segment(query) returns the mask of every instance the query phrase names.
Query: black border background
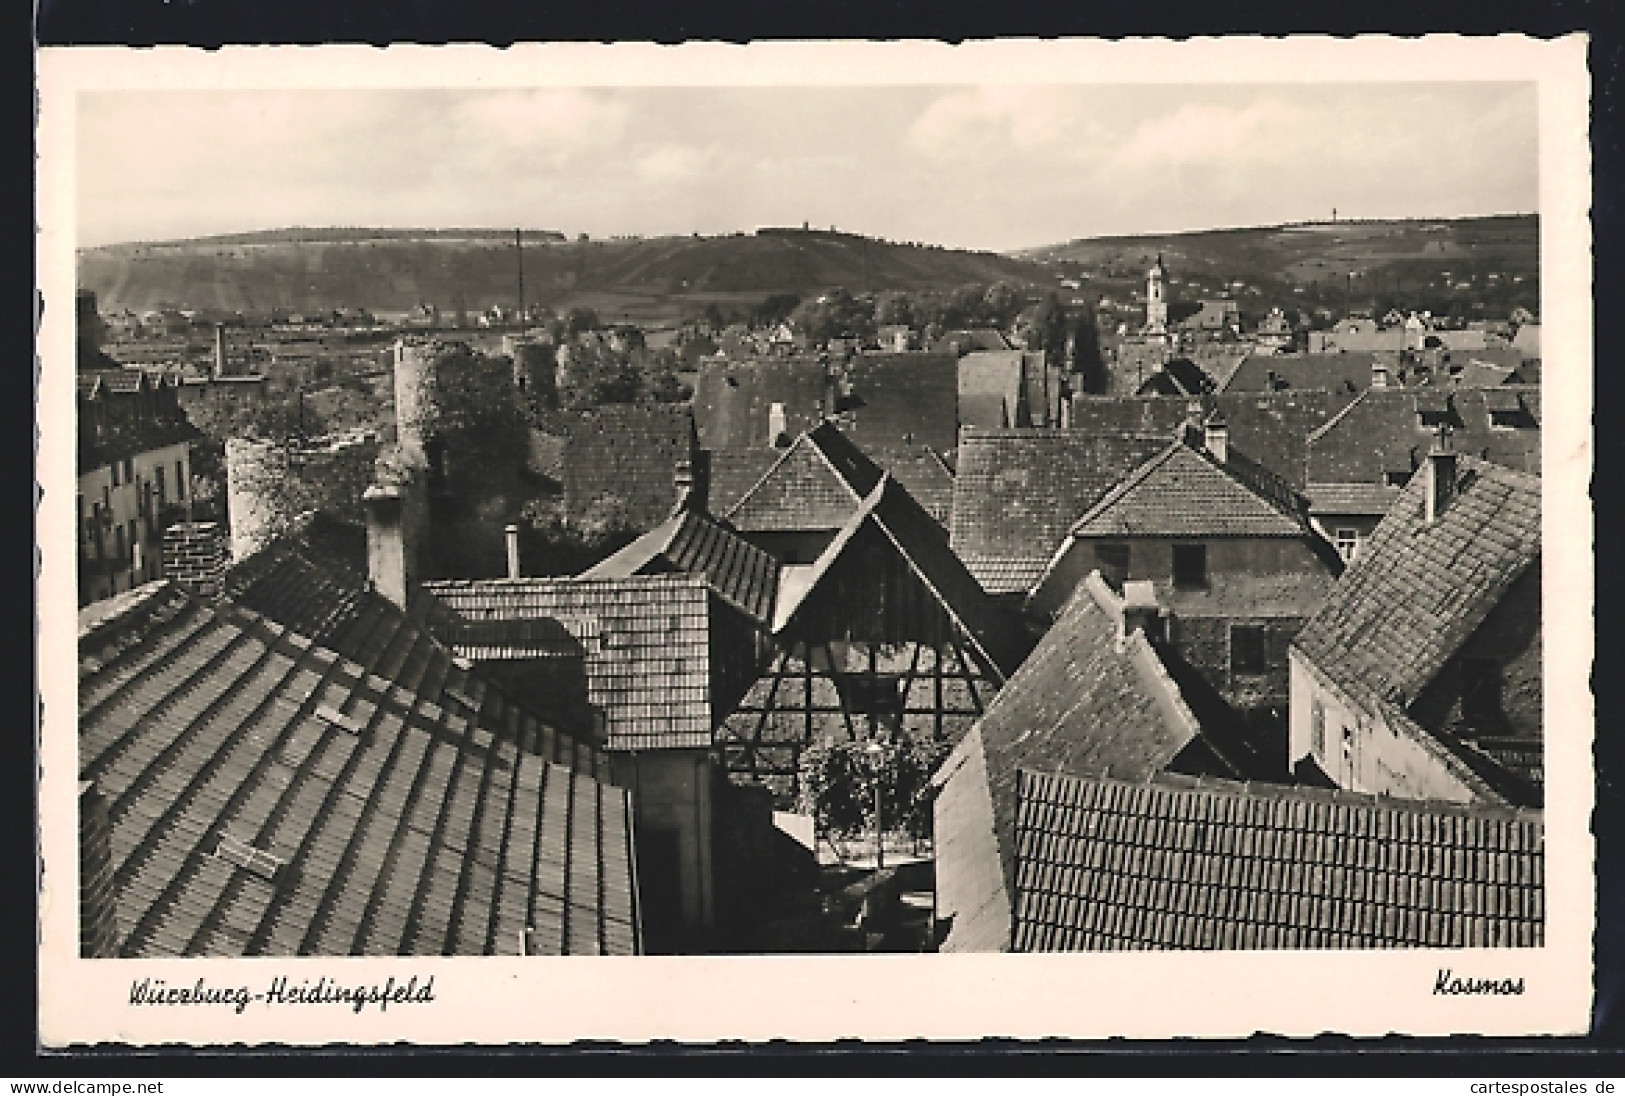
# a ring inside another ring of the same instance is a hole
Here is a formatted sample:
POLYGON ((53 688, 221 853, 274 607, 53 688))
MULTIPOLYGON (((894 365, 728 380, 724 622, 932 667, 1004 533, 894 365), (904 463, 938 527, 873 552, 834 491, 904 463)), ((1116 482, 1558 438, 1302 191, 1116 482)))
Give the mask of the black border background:
MULTIPOLYGON (((0 967, 0 1071, 12 1077, 265 1076, 775 1076, 978 1077, 991 1075, 1561 1077, 1625 1077, 1625 892, 1619 849, 1625 834, 1625 745, 1614 723, 1618 709, 1616 608, 1621 587, 1618 462, 1625 436, 1615 425, 1625 367, 1620 338, 1621 60, 1625 55, 1625 4, 1615 0, 1481 0, 1477 2, 1351 0, 1333 4, 1275 0, 1167 0, 1151 4, 1073 0, 726 0, 704 4, 630 0, 39 0, 34 13, 18 2, 4 9, 19 22, 32 16, 32 40, 18 33, 6 72, 10 124, 23 130, 11 148, 33 147, 32 45, 274 44, 571 41, 921 38, 1202 36, 1223 34, 1520 33, 1549 37, 1580 31, 1591 35, 1595 346, 1597 628, 1598 798, 1594 824, 1598 861, 1597 997, 1592 1034, 1579 1039, 1265 1039, 1240 1042, 876 1044, 660 1046, 640 1048, 588 1043, 561 1049, 390 1048, 41 1051, 37 1042, 34 844, 18 840, 0 845, 8 901, 1 905, 11 959, 0 967)), ((6 695, 19 701, 2 742, 0 833, 34 834, 35 637, 32 627, 8 648, 6 695)), ((0 266, 31 313, 14 319, 13 375, 32 357, 36 309, 45 307, 33 290, 33 160, 25 176, 21 156, 8 160, 13 260, 0 266)), ((26 400, 6 404, 16 419, 1 435, 17 467, 32 466, 34 430, 26 400)), ((15 575, 38 557, 18 535, 15 575)), ((33 490, 12 512, 32 514, 33 490)), ((785 1013, 794 1014, 793 987, 786 986, 785 1013)))

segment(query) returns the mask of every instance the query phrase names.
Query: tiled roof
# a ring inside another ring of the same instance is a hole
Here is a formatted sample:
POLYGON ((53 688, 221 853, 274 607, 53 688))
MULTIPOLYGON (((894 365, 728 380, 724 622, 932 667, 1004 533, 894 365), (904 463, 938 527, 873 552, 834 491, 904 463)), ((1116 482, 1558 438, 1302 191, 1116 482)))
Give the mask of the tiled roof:
POLYGON ((1539 473, 1541 452, 1541 392, 1537 385, 1505 385, 1487 389, 1461 389, 1442 387, 1369 389, 1308 437, 1308 479, 1321 484, 1339 482, 1383 483, 1387 472, 1408 473, 1420 465, 1432 440, 1432 429, 1418 421, 1419 409, 1447 414, 1452 430, 1452 445, 1458 451, 1521 471, 1539 473), (1497 426, 1490 412, 1497 408, 1522 412, 1513 417, 1511 427, 1497 426))
POLYGON ((875 463, 889 474, 946 530, 950 521, 955 475, 938 452, 923 446, 883 448, 870 451, 875 463))
POLYGON ((1277 492, 1262 491, 1246 477, 1237 474, 1231 465, 1240 463, 1235 452, 1229 464, 1219 465, 1210 455, 1181 441, 1171 444, 1122 481, 1073 524, 1071 532, 1076 536, 1199 536, 1298 537, 1306 533, 1302 513, 1289 498, 1277 492))
POLYGON ((787 432, 792 437, 818 424, 824 412, 827 395, 826 365, 816 360, 770 360, 740 362, 717 362, 704 365, 695 381, 692 403, 699 445, 709 450, 768 446, 771 442, 767 432, 770 407, 776 402, 784 406, 787 432))
POLYGON ((1051 557, 1010 557, 961 554, 965 566, 989 595, 1027 593, 1046 571, 1051 557))
POLYGON ((678 462, 694 460, 694 427, 691 409, 686 405, 656 404, 605 405, 581 414, 573 421, 565 455, 563 484, 566 512, 579 517, 599 498, 613 497, 625 504, 629 522, 642 531, 653 527, 669 516, 677 497, 675 479, 678 462))
POLYGON ((711 513, 720 515, 730 512, 777 462, 784 454, 785 450, 763 447, 747 449, 703 450, 698 455, 701 474, 697 477, 705 487, 707 508, 711 513))
POLYGON ((1354 397, 1345 393, 1298 390, 1275 392, 1222 393, 1198 398, 1156 396, 1134 397, 1073 396, 1072 403, 1072 429, 1089 434, 1155 434, 1170 440, 1187 420, 1202 422, 1216 409, 1229 424, 1231 445, 1301 490, 1304 481, 1308 437, 1354 397))
POLYGON ((1539 557, 1541 536, 1541 479, 1463 455, 1453 498, 1433 523, 1426 523, 1423 508, 1429 477, 1425 472, 1415 476, 1373 532, 1365 547, 1297 637, 1293 644, 1335 683, 1362 696, 1377 696, 1407 706, 1478 626, 1510 587, 1539 557))
POLYGON ((475 661, 536 657, 555 652, 562 639, 556 632, 561 624, 585 656, 589 702, 605 711, 608 749, 702 748, 711 746, 709 585, 705 576, 680 574, 610 578, 530 578, 433 582, 423 587, 437 602, 430 627, 460 655, 475 661))
POLYGON ((123 957, 277 955, 479 955, 531 953, 634 952, 638 945, 629 799, 626 792, 525 749, 491 729, 487 693, 447 686, 448 663, 401 660, 385 645, 360 662, 228 601, 209 605, 162 581, 81 624, 79 648, 80 777, 93 782, 109 808, 116 925, 123 957))
POLYGON ((882 477, 810 568, 810 577, 796 582, 794 590, 781 590, 774 632, 782 631, 794 619, 796 611, 815 596, 822 578, 831 572, 847 548, 867 526, 877 529, 884 535, 967 638, 1001 677, 1007 677, 1021 662, 1025 647, 1015 622, 994 605, 949 545, 943 530, 910 494, 889 476, 882 477))
POLYGON ((408 672, 439 683, 446 693, 480 694, 492 729, 557 740, 565 754, 579 749, 597 771, 607 775, 608 764, 597 743, 576 738, 553 727, 543 730, 535 715, 518 707, 476 673, 457 663, 452 650, 435 638, 422 622, 371 589, 364 574, 345 560, 346 548, 333 546, 342 537, 326 528, 330 523, 320 517, 301 521, 294 530, 232 566, 223 577, 221 596, 238 609, 258 614, 388 678, 408 672))
POLYGON ((950 354, 910 352, 906 353, 862 353, 847 368, 853 406, 839 417, 844 428, 858 445, 870 450, 918 443, 944 452, 957 445, 957 360, 950 354))
POLYGON ((1230 377, 1225 392, 1262 392, 1281 387, 1291 390, 1314 389, 1353 394, 1370 387, 1375 354, 1368 351, 1351 351, 1342 353, 1254 355, 1244 360, 1230 377), (1270 376, 1273 372, 1276 378, 1273 387, 1270 376))
POLYGON ((988 560, 1049 560, 1073 523, 1119 481, 1169 444, 1173 429, 1159 435, 1100 433, 1078 430, 966 430, 961 439, 950 526, 952 547, 964 558, 980 560, 979 567, 989 567, 988 560))
POLYGON ((995 698, 975 728, 943 764, 933 782, 942 786, 934 825, 938 879, 949 900, 941 903, 941 915, 954 918, 946 950, 980 950, 1001 933, 980 921, 1008 921, 1008 901, 996 898, 1001 889, 1007 896, 1016 879, 1017 772, 1022 769, 1143 780, 1173 765, 1191 772, 1235 774, 1237 770, 1203 728, 1152 646, 1137 629, 1119 646, 1117 616, 1102 603, 1113 597, 1096 575, 1079 585, 1051 628, 995 698))
POLYGON ((582 578, 623 578, 635 575, 680 572, 704 576, 715 594, 762 626, 771 626, 779 571, 778 561, 707 515, 685 509, 649 533, 582 574, 582 578))
POLYGON ((724 516, 735 528, 747 532, 835 529, 843 526, 882 477, 881 468, 829 422, 799 436, 758 481, 724 516))
POLYGON ((1306 490, 1311 512, 1315 514, 1381 515, 1386 513, 1402 492, 1400 487, 1374 483, 1332 483, 1326 484, 1310 483, 1306 490))
POLYGON ((1012 946, 1016 951, 1537 946, 1544 940, 1543 823, 1538 813, 1400 801, 1316 789, 1161 776, 1149 783, 1022 772, 1018 789, 1012 946))

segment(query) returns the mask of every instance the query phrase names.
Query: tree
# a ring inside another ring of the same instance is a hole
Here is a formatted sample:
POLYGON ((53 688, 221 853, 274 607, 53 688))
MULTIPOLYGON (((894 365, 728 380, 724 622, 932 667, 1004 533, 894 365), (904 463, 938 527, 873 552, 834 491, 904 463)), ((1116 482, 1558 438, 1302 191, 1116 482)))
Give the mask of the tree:
POLYGON ((752 313, 752 322, 758 325, 773 325, 788 319, 801 302, 801 298, 793 293, 772 294, 758 304, 752 313))
POLYGON ((817 742, 802 751, 800 766, 801 810, 813 815, 821 832, 849 837, 874 828, 875 781, 880 781, 882 822, 887 832, 903 831, 916 838, 930 833, 931 803, 930 779, 949 752, 948 743, 930 735, 904 735, 888 740, 817 742))

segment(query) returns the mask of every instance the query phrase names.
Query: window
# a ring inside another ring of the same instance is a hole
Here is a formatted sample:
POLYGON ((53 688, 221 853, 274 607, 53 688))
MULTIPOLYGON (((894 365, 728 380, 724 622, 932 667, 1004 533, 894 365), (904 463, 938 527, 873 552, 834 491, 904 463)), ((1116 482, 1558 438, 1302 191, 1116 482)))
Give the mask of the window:
POLYGON ((1234 624, 1230 629, 1230 668, 1232 674, 1260 675, 1267 672, 1265 650, 1265 635, 1263 626, 1234 624))
POLYGON ((125 554, 124 539, 124 529, 122 525, 114 527, 114 560, 122 560, 125 554))
POLYGON ((1202 544, 1186 545, 1177 543, 1173 548, 1173 583, 1176 588, 1205 588, 1207 584, 1207 569, 1206 546, 1202 544))
POLYGON ((1094 556, 1096 567, 1104 578, 1119 590, 1129 575, 1130 551, 1128 543, 1116 542, 1099 542, 1094 545, 1094 556))
POLYGON ((166 480, 166 470, 161 464, 155 467, 155 481, 157 498, 160 506, 165 505, 167 501, 166 480))
POLYGON ((114 488, 120 486, 120 462, 116 461, 111 462, 110 469, 111 484, 114 488))
POLYGON ((1408 483, 1413 473, 1407 470, 1399 471, 1391 470, 1384 473, 1384 481, 1385 485, 1395 487, 1403 487, 1408 483))
POLYGON ((1323 757, 1325 752, 1325 711, 1323 703, 1318 696, 1311 700, 1311 726, 1310 730, 1311 740, 1310 746, 1312 754, 1317 757, 1323 757))
POLYGON ((125 483, 129 483, 133 482, 133 472, 131 459, 127 458, 123 462, 123 479, 125 483))
POLYGON ((1361 540, 1358 529, 1346 527, 1339 527, 1334 530, 1334 544, 1341 557, 1347 562, 1351 562, 1357 557, 1361 540))
POLYGON ((178 460, 175 465, 176 479, 176 499, 183 502, 186 497, 186 482, 184 470, 184 463, 178 460))

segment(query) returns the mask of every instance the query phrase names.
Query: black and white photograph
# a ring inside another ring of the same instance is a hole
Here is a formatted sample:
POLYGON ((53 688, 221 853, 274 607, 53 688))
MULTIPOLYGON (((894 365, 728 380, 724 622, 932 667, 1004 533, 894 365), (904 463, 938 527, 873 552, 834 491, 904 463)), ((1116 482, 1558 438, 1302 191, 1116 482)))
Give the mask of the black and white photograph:
MULTIPOLYGON (((377 51, 346 68, 320 50, 110 58, 47 56, 46 289, 74 296, 42 333, 42 619, 42 651, 68 708, 47 713, 42 784, 62 811, 43 844, 57 979, 104 983, 109 1024, 204 1024, 234 1040, 293 998, 402 1001, 365 1019, 379 1038, 460 998, 459 1032, 495 970, 490 1009, 559 975, 580 986, 773 978, 749 1000, 801 999, 797 969, 943 1008, 946 986, 1043 986, 1045 970, 1006 953, 1041 953, 1084 982, 1179 981, 1176 951, 1240 994, 1252 961, 1272 979, 1323 961, 1403 997, 1387 1030, 1560 1031, 1583 1020, 1590 987, 1590 376, 1584 139, 1551 124, 1585 108, 1583 50, 1556 43, 1319 43, 1327 63, 1235 43, 1027 44, 1030 52, 853 44, 542 52, 377 51), (481 965, 567 955, 593 964, 481 965)), ((1216 1021, 1349 1031, 1367 1020, 1247 1011, 1216 1021)), ((1040 1022, 1117 1034, 1108 1000, 1040 1022)), ((675 1034, 691 1021, 640 1012, 646 1035, 675 1034)))

